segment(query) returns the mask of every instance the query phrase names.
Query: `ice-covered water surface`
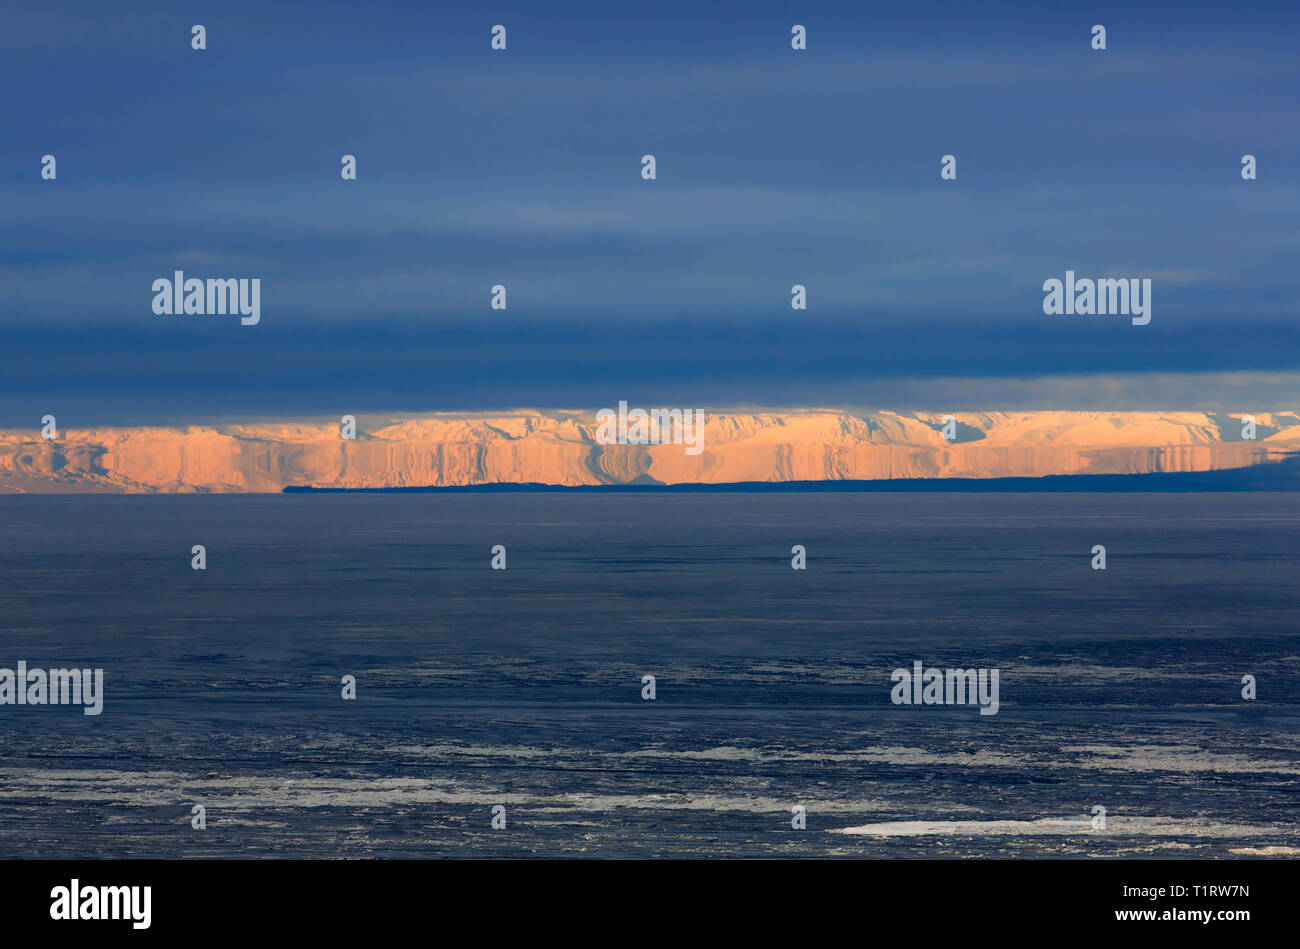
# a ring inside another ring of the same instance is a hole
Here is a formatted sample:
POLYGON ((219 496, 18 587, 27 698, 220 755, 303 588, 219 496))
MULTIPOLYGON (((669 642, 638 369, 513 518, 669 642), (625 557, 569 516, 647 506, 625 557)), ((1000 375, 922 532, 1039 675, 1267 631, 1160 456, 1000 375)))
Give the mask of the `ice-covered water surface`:
POLYGON ((520 495, 348 495, 0 498, 0 668, 104 668, 103 714, 89 717, 73 706, 0 705, 0 856, 1000 855, 1224 856, 1296 852, 1300 819, 1300 650, 1293 590, 1300 553, 1300 495, 859 494, 520 495), (894 705, 892 670, 927 667, 998 669, 999 712, 982 716, 975 705, 894 705), (791 570, 792 546, 806 547, 807 570, 791 570), (205 546, 207 570, 191 570, 193 545, 205 546), (506 547, 507 570, 491 569, 494 545, 506 547), (1107 547, 1107 569, 1091 569, 1097 544, 1107 547), (356 700, 341 698, 345 675, 356 676, 356 700), (1242 698, 1244 675, 1255 676, 1257 699, 1242 698), (192 828, 194 804, 205 807, 206 829, 192 828), (645 675, 655 676, 655 700, 642 699, 645 675), (494 806, 505 807, 505 829, 492 828, 494 806), (791 827, 801 805, 807 828, 791 827))

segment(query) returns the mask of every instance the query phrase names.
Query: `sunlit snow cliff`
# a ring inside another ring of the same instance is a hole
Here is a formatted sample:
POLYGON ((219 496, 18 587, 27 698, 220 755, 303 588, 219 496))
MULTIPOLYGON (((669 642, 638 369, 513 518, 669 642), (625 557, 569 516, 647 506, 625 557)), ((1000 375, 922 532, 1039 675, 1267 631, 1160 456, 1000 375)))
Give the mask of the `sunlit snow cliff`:
POLYGON ((561 485, 706 483, 996 477, 1208 471, 1274 462, 1300 449, 1300 417, 1291 412, 1255 414, 1256 439, 1244 440, 1242 417, 1194 412, 1073 412, 1067 411, 956 413, 956 440, 943 438, 943 415, 886 411, 865 413, 812 409, 765 412, 706 412, 702 453, 689 455, 681 444, 641 445, 599 444, 595 413, 526 410, 476 415, 443 413, 394 419, 359 418, 355 440, 341 439, 338 420, 207 426, 60 429, 54 441, 43 440, 38 428, 0 431, 0 492, 277 492, 288 486, 367 488, 525 483, 561 485))

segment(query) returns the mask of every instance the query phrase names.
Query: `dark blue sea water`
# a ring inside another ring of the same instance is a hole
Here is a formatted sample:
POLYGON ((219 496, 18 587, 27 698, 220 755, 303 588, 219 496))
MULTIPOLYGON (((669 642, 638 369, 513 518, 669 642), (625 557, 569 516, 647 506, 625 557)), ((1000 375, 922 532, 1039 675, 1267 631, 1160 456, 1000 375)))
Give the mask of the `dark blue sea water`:
POLYGON ((1300 853, 1300 636, 1297 627, 1300 494, 518 494, 482 495, 337 495, 0 498, 0 667, 103 667, 106 704, 98 717, 72 707, 0 705, 0 857, 241 856, 1235 856, 1300 853), (1001 708, 892 705, 890 671, 913 664, 999 669, 1001 708), (492 545, 506 545, 508 570, 490 570, 492 545), (206 545, 207 571, 190 569, 192 545, 206 545), (807 570, 790 569, 793 544, 807 547, 807 570), (1107 570, 1090 569, 1093 545, 1107 546, 1107 570), (342 700, 340 678, 357 677, 357 700, 342 700), (1242 676, 1256 676, 1258 699, 1242 699, 1242 676), (642 675, 656 676, 657 698, 642 700, 642 675), (190 827, 194 804, 206 807, 206 830, 190 827), (806 807, 806 829, 791 828, 793 806, 806 807), (506 807, 506 829, 490 826, 496 804, 506 807), (1092 826, 1093 807, 1106 808, 1105 829, 1092 826))

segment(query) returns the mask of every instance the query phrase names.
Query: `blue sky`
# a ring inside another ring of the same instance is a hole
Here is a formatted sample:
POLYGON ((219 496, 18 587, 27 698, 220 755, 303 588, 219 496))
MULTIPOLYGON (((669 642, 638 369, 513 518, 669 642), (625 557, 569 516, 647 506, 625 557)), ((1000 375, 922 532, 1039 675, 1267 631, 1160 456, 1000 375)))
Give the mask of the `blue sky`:
POLYGON ((28 427, 52 411, 63 426, 535 406, 593 409, 612 404, 866 406, 892 408, 1296 408, 1300 391, 1296 274, 1300 251, 1300 61, 1294 53, 1298 8, 1086 3, 908 4, 904 10, 845 3, 355 4, 270 5, 222 3, 12 5, 0 37, 0 345, 0 426, 28 427), (1041 282, 1066 272, 1153 278, 1152 322, 1043 315, 1041 282), (190 276, 262 278, 262 323, 153 314, 151 282, 180 268, 190 276), (940 155, 957 156, 958 180, 939 180, 940 155), (790 50, 791 24, 808 27, 808 51, 790 50), (808 311, 789 309, 793 283, 808 286, 808 311), (1258 156, 1259 180, 1240 180, 1242 154, 1258 156), (508 27, 507 51, 488 49, 492 24, 508 27), (489 309, 489 288, 507 285, 509 309, 489 309), (339 179, 342 154, 357 155, 358 180, 339 179), (1092 24, 1107 25, 1108 50, 1089 48, 1092 24), (642 154, 657 156, 658 180, 640 180, 642 154), (40 180, 40 157, 57 156, 58 180, 40 180), (207 26, 207 51, 190 50, 193 23, 207 26))

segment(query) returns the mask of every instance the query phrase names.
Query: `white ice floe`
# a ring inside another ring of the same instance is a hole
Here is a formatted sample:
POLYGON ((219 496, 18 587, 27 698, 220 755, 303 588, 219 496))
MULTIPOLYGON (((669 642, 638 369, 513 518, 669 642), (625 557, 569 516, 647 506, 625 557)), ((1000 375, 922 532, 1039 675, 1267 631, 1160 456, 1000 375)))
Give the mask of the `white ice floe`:
POLYGON ((884 822, 832 830, 830 833, 883 837, 952 836, 962 837, 1090 835, 1099 837, 1132 836, 1223 838, 1253 836, 1269 836, 1290 833, 1295 829, 1264 825, 1227 824, 1197 819, 1181 819, 1165 817, 1137 817, 1107 816, 1105 830, 1093 828, 1090 816, 1028 820, 923 820, 884 822))

